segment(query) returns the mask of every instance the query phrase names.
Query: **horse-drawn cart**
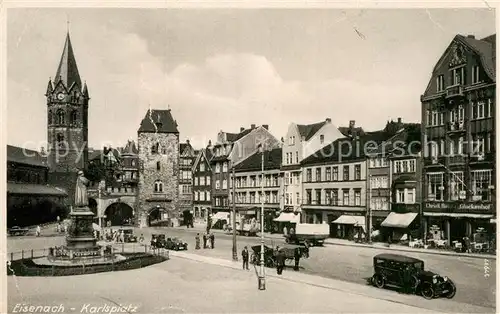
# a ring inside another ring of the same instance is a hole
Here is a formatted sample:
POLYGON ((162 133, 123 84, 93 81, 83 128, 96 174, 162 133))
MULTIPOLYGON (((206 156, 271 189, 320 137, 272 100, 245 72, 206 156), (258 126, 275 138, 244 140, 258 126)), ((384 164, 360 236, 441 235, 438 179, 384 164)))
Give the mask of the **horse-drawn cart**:
MULTIPOLYGON (((309 250, 306 246, 289 244, 285 244, 279 247, 283 253, 285 257, 285 262, 290 261, 294 262, 297 250, 300 258, 309 258, 309 250)), ((268 246, 264 246, 264 263, 265 267, 276 267, 276 256, 278 252, 274 249, 268 246)), ((250 259, 251 264, 260 265, 260 261, 261 245, 256 245, 251 247, 253 252, 250 259)))

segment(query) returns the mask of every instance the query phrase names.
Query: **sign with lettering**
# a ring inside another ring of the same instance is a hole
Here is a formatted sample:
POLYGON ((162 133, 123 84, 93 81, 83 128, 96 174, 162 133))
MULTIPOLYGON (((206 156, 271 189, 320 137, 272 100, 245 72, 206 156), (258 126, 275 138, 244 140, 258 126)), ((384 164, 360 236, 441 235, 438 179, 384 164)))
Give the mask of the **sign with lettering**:
POLYGON ((424 205, 424 211, 435 212, 461 213, 492 213, 494 209, 491 203, 476 203, 468 202, 470 203, 456 202, 425 202, 424 205))

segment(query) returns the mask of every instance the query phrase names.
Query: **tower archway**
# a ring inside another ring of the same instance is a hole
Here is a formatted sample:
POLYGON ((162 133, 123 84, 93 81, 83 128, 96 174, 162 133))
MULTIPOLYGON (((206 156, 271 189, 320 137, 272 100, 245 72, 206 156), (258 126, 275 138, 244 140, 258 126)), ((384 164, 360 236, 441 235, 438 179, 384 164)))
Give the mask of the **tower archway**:
POLYGON ((121 202, 117 202, 109 205, 105 210, 106 220, 108 222, 113 226, 117 226, 126 224, 133 221, 133 217, 134 211, 132 207, 125 203, 121 202))

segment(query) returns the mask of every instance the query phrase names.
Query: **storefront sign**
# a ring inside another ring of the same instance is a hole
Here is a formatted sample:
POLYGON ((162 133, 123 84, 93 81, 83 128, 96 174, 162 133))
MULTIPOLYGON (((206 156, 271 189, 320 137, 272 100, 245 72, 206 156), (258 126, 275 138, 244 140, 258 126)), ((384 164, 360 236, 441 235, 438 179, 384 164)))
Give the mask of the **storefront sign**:
POLYGON ((428 202, 424 204, 424 211, 434 212, 438 212, 440 211, 444 212, 467 213, 491 213, 493 209, 491 203, 473 203, 451 202, 428 202))

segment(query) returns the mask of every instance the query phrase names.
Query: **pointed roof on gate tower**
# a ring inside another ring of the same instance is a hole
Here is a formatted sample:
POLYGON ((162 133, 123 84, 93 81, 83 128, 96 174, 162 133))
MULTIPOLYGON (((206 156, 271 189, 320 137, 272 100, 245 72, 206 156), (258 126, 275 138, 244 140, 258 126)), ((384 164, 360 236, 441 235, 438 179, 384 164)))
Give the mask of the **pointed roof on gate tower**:
POLYGON ((61 79, 68 90, 75 82, 80 89, 82 86, 80 77, 77 66, 72 47, 70 37, 68 31, 66 38, 65 44, 54 82, 55 86, 61 79))

